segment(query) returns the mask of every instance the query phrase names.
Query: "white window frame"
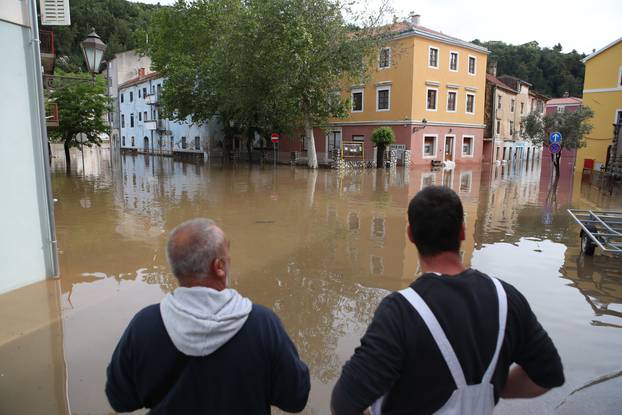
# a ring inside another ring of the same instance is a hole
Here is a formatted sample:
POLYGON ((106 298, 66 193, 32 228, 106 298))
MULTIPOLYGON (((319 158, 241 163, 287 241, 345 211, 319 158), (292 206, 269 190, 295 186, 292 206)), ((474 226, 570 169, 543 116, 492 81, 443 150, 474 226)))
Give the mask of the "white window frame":
POLYGON ((432 159, 436 158, 438 151, 438 134, 424 134, 422 138, 422 158, 427 159, 432 159), (425 138, 427 137, 433 137, 434 139, 434 151, 432 155, 426 155, 425 152, 425 138))
POLYGON ((514 122, 513 120, 509 120, 508 123, 508 132, 511 138, 512 137, 513 137, 515 131, 514 126, 514 122))
POLYGON ((449 71, 454 72, 459 72, 459 68, 460 66, 459 64, 460 56, 459 52, 454 50, 450 50, 449 53, 449 58, 448 67, 449 71), (456 69, 452 69, 451 66, 451 56, 452 54, 456 54, 457 57, 456 62, 456 69))
POLYGON ((358 88, 356 89, 352 89, 351 92, 351 102, 352 100, 351 108, 351 112, 354 113, 360 113, 364 112, 364 99, 365 97, 363 88, 358 88), (354 100, 353 96, 355 93, 359 93, 359 91, 362 95, 361 96, 361 110, 354 110, 354 100))
POLYGON ((385 112, 390 111, 391 107, 391 86, 385 86, 380 86, 376 87, 376 111, 379 112, 385 112), (388 91, 388 108, 384 109, 380 109, 379 106, 379 92, 382 91, 388 91))
POLYGON ((560 106, 556 106, 556 112, 559 113, 564 113, 565 111, 565 106, 561 105, 560 106))
POLYGON ((438 101, 439 89, 434 87, 427 87, 426 90, 425 101, 425 105, 426 111, 435 112, 438 110, 438 101), (431 91, 429 90, 433 90, 436 92, 435 97, 435 108, 433 109, 429 109, 428 106, 428 91, 431 91))
POLYGON ((475 114, 476 100, 476 94, 474 93, 466 93, 465 98, 465 113, 468 114, 475 114), (468 97, 471 96, 473 97, 473 111, 469 111, 468 108, 468 97))
POLYGON ((434 69, 439 69, 440 65, 440 51, 438 47, 429 46, 428 49, 428 67, 434 69), (431 66, 431 51, 432 49, 436 50, 436 60, 437 58, 436 66, 431 66))
POLYGON ((497 108, 498 110, 502 109, 502 96, 501 94, 497 94, 497 108))
POLYGON ((384 70, 390 68, 392 65, 392 51, 390 47, 382 47, 380 51, 378 65, 378 69, 380 70, 384 70), (382 58, 382 52, 386 50, 388 50, 388 62, 387 66, 381 66, 382 58))
POLYGON ((449 113, 455 113, 457 112, 458 102, 458 91, 456 90, 449 90, 448 89, 447 94, 446 111, 449 113), (449 107, 449 97, 451 93, 454 93, 455 95, 454 110, 450 110, 449 107))
POLYGON ((472 76, 476 76, 477 72, 477 57, 473 55, 468 55, 467 66, 467 70, 468 74, 472 76), (474 71, 472 74, 470 71, 470 59, 473 58, 474 60, 474 71))
POLYGON ((462 135, 461 152, 461 156, 464 158, 473 158, 475 153, 475 136, 473 135, 462 135), (464 151, 464 142, 465 138, 470 138, 471 140, 471 154, 465 154, 464 151))

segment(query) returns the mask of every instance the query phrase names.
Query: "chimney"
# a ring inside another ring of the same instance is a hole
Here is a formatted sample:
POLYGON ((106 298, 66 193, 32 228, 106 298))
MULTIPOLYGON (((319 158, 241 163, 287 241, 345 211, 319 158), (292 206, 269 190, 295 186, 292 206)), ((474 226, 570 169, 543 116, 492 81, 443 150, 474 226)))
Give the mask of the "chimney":
POLYGON ((567 98, 569 97, 569 93, 567 90, 565 93, 564 91, 563 98, 567 98))
POLYGON ((414 12, 411 12, 409 17, 410 17, 411 24, 415 26, 419 26, 421 23, 420 24, 421 19, 421 15, 414 12))
POLYGON ((491 61, 488 67, 488 73, 495 77, 496 77, 497 73, 497 61, 491 61))
POLYGON ((145 77, 145 68, 139 68, 138 73, 138 78, 141 79, 145 77))

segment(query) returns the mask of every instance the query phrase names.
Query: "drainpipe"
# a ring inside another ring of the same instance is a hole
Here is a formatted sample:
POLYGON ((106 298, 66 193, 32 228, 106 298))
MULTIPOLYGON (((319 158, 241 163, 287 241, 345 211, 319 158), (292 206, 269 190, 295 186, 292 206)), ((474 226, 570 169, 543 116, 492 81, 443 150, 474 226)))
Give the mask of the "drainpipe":
POLYGON ((37 18, 36 0, 28 0, 31 23, 31 39, 32 55, 34 66, 34 77, 33 81, 36 86, 38 97, 38 103, 37 107, 38 113, 41 142, 40 154, 35 154, 37 161, 43 165, 43 177, 45 184, 45 196, 42 200, 46 206, 39 208, 45 212, 40 212, 47 220, 47 235, 45 235, 48 244, 46 250, 48 266, 48 277, 59 276, 59 271, 56 232, 54 220, 54 205, 51 184, 50 161, 47 146, 48 142, 44 103, 42 75, 42 66, 40 52, 40 43, 37 18))
POLYGON ((496 126, 496 111, 498 104, 496 101, 497 95, 497 86, 494 84, 492 94, 493 92, 493 105, 491 119, 492 117, 492 124, 491 128, 492 134, 491 133, 492 145, 491 164, 493 164, 497 161, 495 159, 496 151, 495 153, 496 143, 496 136, 495 132, 496 126))

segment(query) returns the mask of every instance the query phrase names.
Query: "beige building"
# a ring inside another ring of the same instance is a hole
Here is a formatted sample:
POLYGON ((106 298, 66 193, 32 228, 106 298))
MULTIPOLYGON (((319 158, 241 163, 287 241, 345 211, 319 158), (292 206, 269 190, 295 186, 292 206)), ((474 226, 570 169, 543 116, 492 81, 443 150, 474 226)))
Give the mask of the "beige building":
POLYGON ((543 115, 547 98, 531 90, 531 84, 523 80, 509 75, 495 76, 496 68, 493 66, 487 75, 486 84, 485 122, 486 126, 485 135, 484 160, 493 162, 498 161, 527 160, 541 157, 542 147, 534 144, 529 140, 525 140, 522 136, 522 120, 533 111, 543 115))

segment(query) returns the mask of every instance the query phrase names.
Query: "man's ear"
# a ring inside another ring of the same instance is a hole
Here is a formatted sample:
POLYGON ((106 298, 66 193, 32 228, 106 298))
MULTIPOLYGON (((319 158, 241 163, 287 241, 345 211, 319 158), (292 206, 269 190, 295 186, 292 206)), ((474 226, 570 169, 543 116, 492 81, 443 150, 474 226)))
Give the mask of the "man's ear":
POLYGON ((212 265, 212 274, 218 278, 226 278, 225 260, 221 259, 222 258, 217 258, 213 260, 212 265))
POLYGON ((460 235, 460 241, 464 241, 465 239, 466 230, 465 229, 465 225, 463 222, 461 225, 460 232, 459 237, 460 235))
POLYGON ((409 223, 406 227, 406 232, 407 236, 410 241, 410 242, 414 244, 414 241, 412 231, 410 224, 409 223))

